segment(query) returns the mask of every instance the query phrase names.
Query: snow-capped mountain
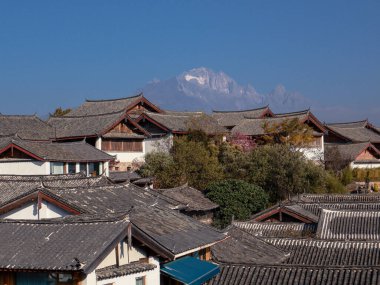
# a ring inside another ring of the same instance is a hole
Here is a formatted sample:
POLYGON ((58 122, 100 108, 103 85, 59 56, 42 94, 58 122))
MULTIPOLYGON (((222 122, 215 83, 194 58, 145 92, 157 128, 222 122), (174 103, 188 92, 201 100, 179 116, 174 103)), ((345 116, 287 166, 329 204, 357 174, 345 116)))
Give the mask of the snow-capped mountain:
POLYGON ((213 70, 203 67, 192 69, 172 78, 162 81, 156 80, 147 84, 143 89, 144 95, 161 106, 166 109, 187 110, 202 110, 208 112, 215 110, 240 110, 260 107, 268 104, 277 112, 284 112, 298 110, 309 107, 309 101, 299 94, 291 92, 287 92, 284 86, 280 85, 274 88, 274 90, 268 94, 263 94, 256 91, 254 87, 250 85, 244 86, 239 85, 235 80, 223 72, 214 72, 213 70))

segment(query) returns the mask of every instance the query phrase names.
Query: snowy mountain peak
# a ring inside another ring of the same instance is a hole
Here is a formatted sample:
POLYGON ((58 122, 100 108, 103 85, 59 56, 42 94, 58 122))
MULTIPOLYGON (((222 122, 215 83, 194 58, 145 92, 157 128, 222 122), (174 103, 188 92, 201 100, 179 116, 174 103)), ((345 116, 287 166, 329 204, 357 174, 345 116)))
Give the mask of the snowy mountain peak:
POLYGON ((276 110, 281 111, 293 111, 304 105, 306 101, 304 97, 296 93, 287 91, 284 86, 280 85, 276 86, 272 92, 266 94, 257 92, 254 87, 250 85, 244 86, 240 85, 232 78, 222 71, 217 72, 205 67, 200 67, 186 71, 175 77, 162 81, 149 83, 143 89, 145 95, 165 108, 183 110, 203 110, 207 111, 216 110, 239 110, 260 107, 268 104, 276 110))
POLYGON ((229 76, 222 72, 217 73, 210 69, 203 67, 195 68, 190 70, 183 73, 176 79, 184 85, 195 83, 205 88, 219 92, 229 94, 233 88, 237 86, 237 83, 229 76))

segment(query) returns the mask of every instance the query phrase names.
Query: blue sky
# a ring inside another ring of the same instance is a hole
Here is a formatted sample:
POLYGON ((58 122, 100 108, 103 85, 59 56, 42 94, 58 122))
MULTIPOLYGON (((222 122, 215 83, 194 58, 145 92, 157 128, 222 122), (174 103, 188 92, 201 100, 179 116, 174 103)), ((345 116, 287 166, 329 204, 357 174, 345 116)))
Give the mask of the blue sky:
POLYGON ((282 84, 290 91, 296 91, 309 98, 331 108, 331 112, 350 114, 353 120, 368 117, 380 125, 380 115, 378 111, 380 100, 380 0, 284 1, 222 1, 197 0, 135 1, 36 0, 32 1, 2 0, 0 4, 0 92, 2 100, 0 112, 6 114, 29 113, 47 114, 58 106, 67 107, 79 105, 86 98, 111 98, 131 95, 153 78, 166 79, 192 68, 202 66, 227 73, 242 85, 251 84, 260 92, 267 93, 277 85, 282 84))

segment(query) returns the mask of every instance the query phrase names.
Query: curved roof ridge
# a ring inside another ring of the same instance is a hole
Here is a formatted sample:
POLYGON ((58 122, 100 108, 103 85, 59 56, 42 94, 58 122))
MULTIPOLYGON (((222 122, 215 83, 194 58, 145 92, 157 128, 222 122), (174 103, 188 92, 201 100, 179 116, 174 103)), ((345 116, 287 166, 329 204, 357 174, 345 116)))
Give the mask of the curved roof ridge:
POLYGON ((307 109, 296 111, 291 112, 279 113, 275 113, 275 116, 282 116, 286 115, 299 114, 305 114, 311 112, 311 108, 310 107, 307 109))
POLYGON ((37 118, 41 120, 36 114, 37 113, 31 114, 12 114, 8 115, 6 114, 0 113, 0 116, 5 117, 24 117, 37 118))
POLYGON ((250 109, 240 110, 231 111, 225 110, 227 111, 217 110, 212 110, 212 113, 239 113, 253 111, 259 110, 263 110, 270 107, 268 106, 270 105, 266 105, 266 106, 250 109))
POLYGON ((325 123, 325 125, 330 126, 328 125, 334 126, 341 125, 345 125, 357 123, 369 123, 368 119, 363 119, 365 120, 361 120, 349 122, 331 123, 325 123))
POLYGON ((89 99, 85 99, 86 102, 101 102, 118 101, 127 99, 131 99, 135 98, 144 96, 143 95, 143 92, 140 92, 139 94, 132 96, 119 98, 107 99, 92 99, 94 100, 89 99))
POLYGON ((111 115, 122 113, 126 113, 125 109, 123 109, 113 112, 105 113, 95 114, 77 115, 71 116, 67 115, 61 116, 55 116, 51 115, 49 118, 49 119, 52 118, 75 118, 92 117, 98 117, 102 116, 111 115))
POLYGON ((179 117, 183 117, 188 118, 194 116, 206 115, 206 114, 203 113, 199 114, 195 114, 191 116, 187 115, 176 114, 174 113, 170 114, 164 113, 146 112, 146 110, 144 113, 149 116, 149 115, 160 116, 164 116, 162 117, 166 116, 179 117))

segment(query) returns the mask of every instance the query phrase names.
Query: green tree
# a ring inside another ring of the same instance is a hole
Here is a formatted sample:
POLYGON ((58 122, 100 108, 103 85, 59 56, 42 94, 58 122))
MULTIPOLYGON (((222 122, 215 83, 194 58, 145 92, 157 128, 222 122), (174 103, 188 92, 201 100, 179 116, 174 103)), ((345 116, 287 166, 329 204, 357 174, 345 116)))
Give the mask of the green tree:
POLYGON ((70 108, 66 109, 61 109, 63 108, 59 107, 58 108, 57 107, 52 115, 53 116, 58 117, 63 116, 69 113, 70 111, 71 113, 71 109, 70 108))
POLYGON ((214 225, 218 227, 223 228, 229 224, 234 216, 237 220, 246 220, 253 214, 264 209, 268 203, 268 196, 262 188, 244 181, 231 179, 213 183, 208 186, 206 190, 206 195, 209 199, 218 204, 220 208, 215 217, 214 225))
POLYGON ((223 142, 219 147, 218 152, 219 150, 218 157, 219 163, 220 163, 224 173, 225 178, 230 179, 245 179, 247 175, 247 159, 248 153, 242 151, 240 147, 234 144, 226 143, 228 142, 223 142))
POLYGON ((279 122, 274 123, 270 123, 267 121, 263 124, 264 134, 263 138, 265 143, 276 144, 286 144, 291 145, 295 147, 303 147, 308 145, 314 141, 313 130, 311 127, 301 122, 300 122, 298 118, 292 119, 285 119, 279 122))
POLYGON ((144 177, 155 177, 154 186, 157 188, 169 188, 181 185, 183 177, 177 174, 176 164, 175 163, 172 156, 170 154, 163 152, 150 152, 145 157, 145 164, 140 168, 139 173, 144 177))
POLYGON ((155 177, 155 183, 156 187, 165 188, 179 186, 185 183, 200 190, 204 190, 209 183, 223 179, 223 170, 218 160, 218 148, 211 143, 205 143, 205 141, 191 140, 185 136, 179 138, 175 138, 173 146, 169 153, 159 152, 148 153, 145 158, 145 163, 141 169, 141 173, 144 177, 149 176, 155 177))
POLYGON ((218 159, 218 150, 216 146, 212 144, 205 145, 204 142, 192 141, 185 137, 175 139, 173 147, 171 151, 174 161, 177 167, 177 175, 179 175, 192 186, 200 190, 204 190, 209 183, 223 179, 223 171, 218 159))
POLYGON ((325 172, 322 167, 306 160, 302 153, 293 149, 286 145, 277 144, 273 145, 267 145, 256 148, 248 157, 247 182, 258 185, 267 191, 270 197, 270 201, 274 203, 280 200, 286 199, 293 195, 305 192, 323 192, 325 188, 325 172))

